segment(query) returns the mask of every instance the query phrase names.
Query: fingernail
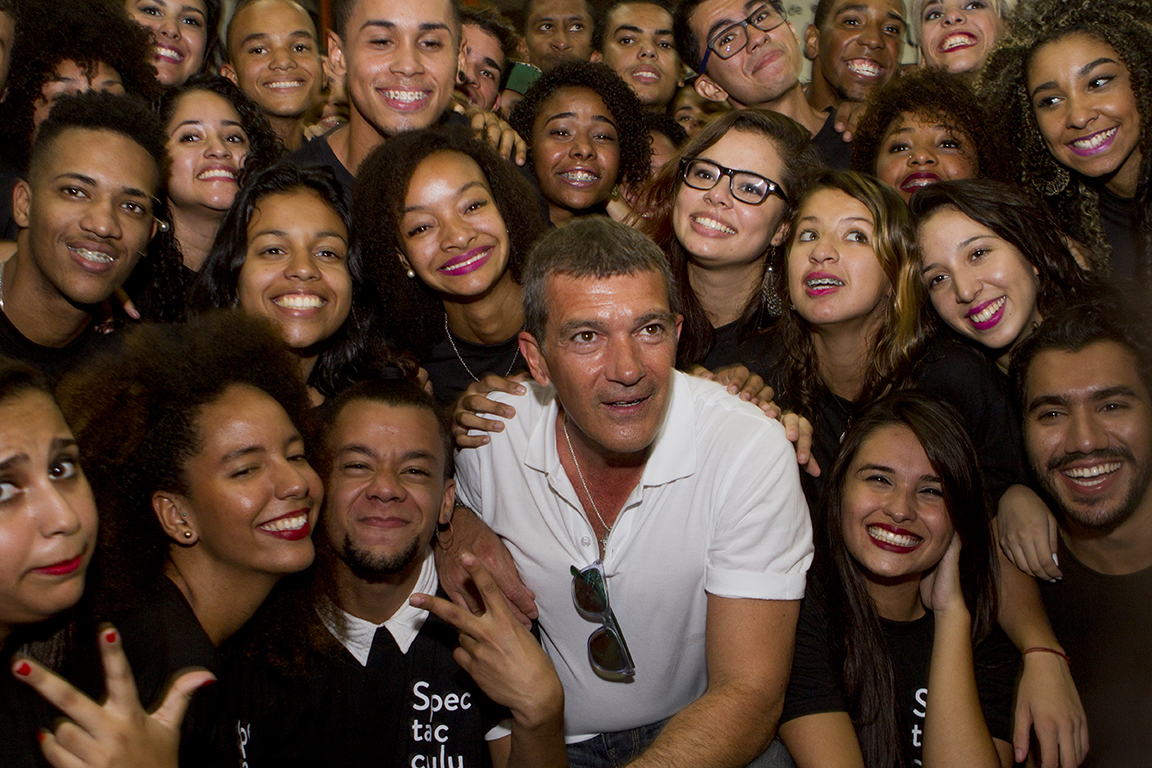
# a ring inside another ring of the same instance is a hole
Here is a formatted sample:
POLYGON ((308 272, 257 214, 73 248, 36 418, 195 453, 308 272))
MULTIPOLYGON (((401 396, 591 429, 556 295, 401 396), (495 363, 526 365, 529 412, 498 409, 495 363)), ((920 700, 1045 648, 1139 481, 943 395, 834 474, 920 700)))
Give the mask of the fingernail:
POLYGON ((22 677, 26 677, 30 675, 32 671, 32 668, 28 662, 22 661, 14 668, 14 673, 22 677))
POLYGON ((217 679, 213 677, 205 681, 199 686, 198 685, 198 690, 203 689, 217 682, 217 679))
POLYGON ((38 731, 37 738, 39 743, 43 743, 47 737, 47 733, 44 731, 38 731))
POLYGON ((465 552, 461 554, 461 562, 466 566, 472 566, 475 562, 475 557, 470 553, 465 552))
POLYGON ((116 630, 110 629, 105 632, 103 636, 104 641, 109 644, 113 644, 117 640, 117 635, 116 630))
POLYGON ((523 385, 518 385, 517 389, 517 393, 521 395, 526 394, 526 389, 523 385))
POLYGON ((1015 752, 1015 762, 1020 763, 1024 761, 1026 756, 1023 750, 1017 749, 1015 752))
POLYGON ((1053 583, 1053 584, 1057 582, 1057 579, 1053 578, 1048 580, 1050 582, 1048 583, 1053 583))
POLYGON ((1052 558, 1056 566, 1059 567, 1059 563, 1057 554, 1053 552, 1052 557, 1052 558))
POLYGON ((490 438, 487 436, 481 436, 481 440, 482 444, 487 444, 490 442, 490 438))

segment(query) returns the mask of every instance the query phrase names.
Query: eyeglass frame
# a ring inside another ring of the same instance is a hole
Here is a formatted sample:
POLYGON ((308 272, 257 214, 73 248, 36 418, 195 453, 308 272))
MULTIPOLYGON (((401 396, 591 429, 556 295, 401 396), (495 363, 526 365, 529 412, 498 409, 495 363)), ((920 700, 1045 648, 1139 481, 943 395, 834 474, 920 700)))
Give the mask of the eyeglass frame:
POLYGON ((699 157, 683 158, 680 162, 680 177, 684 184, 690 188, 705 191, 713 189, 719 184, 723 176, 727 176, 729 180, 729 192, 734 199, 749 205, 760 205, 767 201, 772 195, 778 196, 786 205, 790 204, 790 199, 781 184, 765 176, 751 171, 726 167, 706 158, 699 157), (737 173, 750 175, 762 180, 767 184, 767 190, 762 199, 756 202, 745 200, 738 196, 735 190, 735 177, 737 173), (696 162, 706 163, 720 170, 715 183, 708 187, 702 187, 694 186, 689 180, 688 170, 690 165, 696 162))
POLYGON ((581 569, 574 565, 569 567, 573 577, 572 588, 573 603, 581 617, 602 621, 602 625, 590 634, 587 640, 589 659, 594 669, 599 675, 611 677, 635 675, 635 665, 619 625, 612 610, 607 585, 607 579, 601 558, 581 569), (589 572, 597 573, 603 586, 604 608, 602 612, 590 611, 580 604, 576 594, 576 582, 589 572), (603 632, 617 642, 624 665, 623 669, 609 669, 598 663, 592 650, 594 639, 603 632))
POLYGON ((748 40, 747 29, 750 26, 762 32, 770 32, 778 28, 787 21, 787 14, 783 4, 775 0, 771 0, 757 7, 750 15, 743 20, 725 27, 715 34, 706 44, 706 50, 698 71, 702 74, 705 73, 708 61, 713 51, 722 60, 730 59, 746 48, 748 40), (713 44, 724 35, 735 28, 741 28, 745 36, 745 42, 743 46, 730 54, 725 56, 713 48, 713 44), (768 29, 757 26, 751 20, 759 13, 762 8, 771 8, 776 11, 780 21, 768 29))

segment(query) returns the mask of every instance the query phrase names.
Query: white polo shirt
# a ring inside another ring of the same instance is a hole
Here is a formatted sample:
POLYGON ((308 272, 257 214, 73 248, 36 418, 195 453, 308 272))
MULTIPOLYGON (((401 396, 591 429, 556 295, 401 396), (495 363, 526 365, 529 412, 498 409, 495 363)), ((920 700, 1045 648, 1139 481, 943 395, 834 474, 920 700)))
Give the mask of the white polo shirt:
POLYGON ((556 667, 565 691, 566 734, 571 743, 598 733, 629 729, 668 718, 698 698, 706 689, 705 626, 708 593, 723 597, 786 600, 801 599, 813 551, 811 526, 793 449, 780 425, 713 382, 674 373, 669 408, 640 481, 625 504, 610 535, 604 558, 611 605, 635 662, 636 676, 624 683, 598 678, 587 655, 587 638, 599 625, 580 616, 572 601, 570 566, 586 567, 599 557, 596 537, 558 456, 554 390, 528 382, 528 396, 493 394, 491 398, 511 404, 518 412, 484 447, 457 451, 457 500, 473 509, 504 539, 527 586, 535 592, 545 648, 556 667))

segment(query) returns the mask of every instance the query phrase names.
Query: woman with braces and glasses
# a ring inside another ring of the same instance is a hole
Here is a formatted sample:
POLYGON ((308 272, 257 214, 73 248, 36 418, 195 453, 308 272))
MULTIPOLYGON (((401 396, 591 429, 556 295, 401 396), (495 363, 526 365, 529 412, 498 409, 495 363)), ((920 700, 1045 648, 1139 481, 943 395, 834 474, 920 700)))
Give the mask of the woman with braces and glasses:
POLYGON ((773 322, 775 313, 770 310, 769 254, 784 241, 796 194, 804 179, 812 174, 818 162, 806 131, 790 119, 773 112, 747 108, 722 115, 709 124, 667 163, 641 194, 636 209, 643 217, 639 225, 667 254, 678 283, 684 319, 677 360, 678 367, 700 365, 709 369, 749 363, 758 356, 748 346, 758 332, 773 322))

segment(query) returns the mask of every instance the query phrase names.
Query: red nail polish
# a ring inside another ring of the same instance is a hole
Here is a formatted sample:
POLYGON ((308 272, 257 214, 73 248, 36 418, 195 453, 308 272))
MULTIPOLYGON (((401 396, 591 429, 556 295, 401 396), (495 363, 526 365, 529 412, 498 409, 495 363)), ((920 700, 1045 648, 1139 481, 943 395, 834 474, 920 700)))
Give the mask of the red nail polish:
POLYGON ((15 668, 14 672, 19 676, 26 677, 30 675, 32 671, 32 668, 28 662, 23 661, 15 668))
POLYGON ((104 633, 104 641, 109 644, 111 644, 115 642, 117 638, 117 634, 114 629, 110 629, 104 633))
POLYGON ((37 733, 38 742, 43 743, 43 742, 47 737, 47 733, 41 731, 37 733))

